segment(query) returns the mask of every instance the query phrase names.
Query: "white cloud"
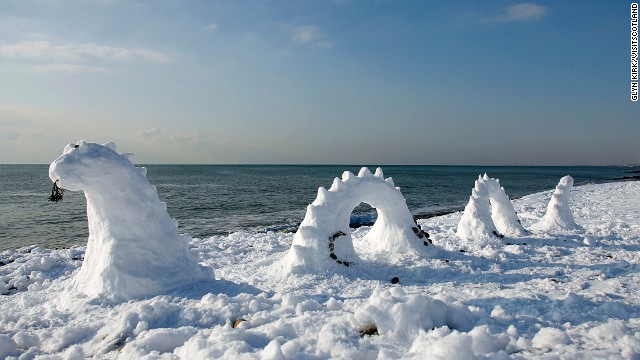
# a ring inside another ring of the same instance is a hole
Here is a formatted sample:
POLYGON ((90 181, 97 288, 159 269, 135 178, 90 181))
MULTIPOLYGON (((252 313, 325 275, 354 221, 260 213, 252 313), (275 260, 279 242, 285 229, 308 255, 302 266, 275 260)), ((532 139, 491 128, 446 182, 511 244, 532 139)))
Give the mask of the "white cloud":
POLYGON ((161 128, 157 127, 153 127, 153 128, 143 131, 137 133, 136 136, 149 140, 153 140, 157 138, 161 135, 163 131, 161 128))
POLYGON ((521 3, 512 5, 507 8, 505 13, 493 19, 496 21, 508 22, 519 21, 528 21, 537 20, 543 17, 547 14, 548 10, 546 7, 539 5, 531 3, 521 3))
POLYGON ((91 43, 81 44, 66 43, 62 44, 55 44, 49 41, 43 40, 36 41, 26 41, 19 43, 0 46, 0 57, 9 59, 39 61, 54 62, 88 62, 92 61, 115 62, 122 62, 140 60, 158 63, 169 63, 173 59, 167 54, 149 49, 115 47, 91 43))
POLYGON ((218 30, 219 30, 219 25, 214 23, 210 24, 209 24, 204 27, 205 30, 214 32, 218 30))
POLYGON ((105 73, 110 71, 105 68, 99 67, 87 66, 71 64, 59 63, 53 64, 35 65, 31 68, 38 72, 56 72, 72 74, 89 73, 105 73))
POLYGON ((546 7, 530 3, 523 3, 519 4, 516 4, 509 7, 507 13, 506 17, 507 21, 525 21, 538 19, 546 15, 547 11, 546 7))
POLYGON ((0 122, 3 126, 16 125, 21 125, 30 124, 46 118, 51 114, 45 110, 32 107, 17 106, 0 104, 0 122))
POLYGON ((181 144, 194 144, 206 141, 214 141, 206 135, 202 134, 173 134, 169 139, 171 142, 181 144))
POLYGON ((294 29, 291 33, 291 42, 295 44, 313 44, 319 47, 328 48, 333 47, 333 41, 327 38, 327 36, 318 26, 314 25, 306 25, 304 26, 300 26, 294 29))

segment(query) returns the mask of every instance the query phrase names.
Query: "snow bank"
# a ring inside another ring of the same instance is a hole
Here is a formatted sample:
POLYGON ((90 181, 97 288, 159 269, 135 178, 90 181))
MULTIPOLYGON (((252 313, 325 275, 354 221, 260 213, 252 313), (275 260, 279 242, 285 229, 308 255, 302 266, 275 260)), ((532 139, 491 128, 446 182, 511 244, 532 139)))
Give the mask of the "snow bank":
POLYGON ((374 331, 380 335, 417 333, 421 330, 426 331, 437 327, 448 326, 449 328, 467 331, 473 328, 474 323, 478 320, 469 309, 460 303, 448 304, 441 300, 435 299, 425 295, 407 295, 399 286, 385 291, 374 290, 367 303, 357 309, 353 316, 353 324, 361 333, 374 331))
POLYGON ((165 204, 160 201, 155 188, 146 180, 146 168, 136 168, 129 159, 130 154, 118 154, 114 143, 101 145, 82 141, 77 144, 66 145, 63 154, 51 163, 48 176, 62 188, 73 191, 83 191, 86 197, 89 237, 83 265, 73 280, 71 288, 90 297, 102 297, 119 301, 156 294, 196 280, 212 278, 212 272, 198 265, 188 246, 190 236, 178 234, 177 222, 168 215, 165 204))
POLYGON ((364 166, 357 176, 347 171, 343 173, 342 179, 335 178, 330 190, 320 187, 315 201, 307 207, 306 215, 295 235, 288 260, 291 271, 315 271, 349 267, 359 260, 355 252, 349 224, 350 214, 356 206, 363 202, 377 209, 378 217, 365 239, 371 248, 384 253, 403 253, 419 255, 432 255, 435 250, 429 237, 415 222, 399 189, 395 187, 392 178, 384 179, 382 171, 379 167, 374 175, 364 166))
POLYGON ((444 327, 438 328, 428 332, 422 332, 413 342, 408 354, 407 359, 423 359, 446 360, 450 359, 463 360, 490 359, 511 359, 510 355, 520 350, 522 344, 527 341, 519 336, 514 327, 505 333, 493 334, 487 325, 477 327, 466 333, 444 327))
POLYGON ((581 228, 575 222, 571 209, 569 196, 573 185, 573 178, 567 175, 561 179, 556 187, 548 204, 546 213, 540 222, 530 227, 534 230, 539 231, 570 230, 577 230, 581 228))

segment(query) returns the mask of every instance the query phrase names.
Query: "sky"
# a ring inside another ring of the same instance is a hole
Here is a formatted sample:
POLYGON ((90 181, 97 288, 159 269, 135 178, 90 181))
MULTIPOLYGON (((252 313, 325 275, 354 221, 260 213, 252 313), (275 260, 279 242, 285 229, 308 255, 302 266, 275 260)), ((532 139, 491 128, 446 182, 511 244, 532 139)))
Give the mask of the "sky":
POLYGON ((292 0, 288 1, 124 0, 0 0, 0 163, 49 163, 61 154, 65 145, 81 140, 118 143, 118 151, 136 153, 135 163, 257 164, 381 164, 558 165, 624 165, 640 163, 640 103, 630 101, 630 1, 490 1, 292 0))

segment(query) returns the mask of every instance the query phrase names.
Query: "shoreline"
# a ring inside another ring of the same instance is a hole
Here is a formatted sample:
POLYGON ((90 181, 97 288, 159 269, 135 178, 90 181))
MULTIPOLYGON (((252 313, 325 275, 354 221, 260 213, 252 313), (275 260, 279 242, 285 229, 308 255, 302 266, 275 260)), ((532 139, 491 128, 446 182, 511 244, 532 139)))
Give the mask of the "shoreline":
MULTIPOLYGON (((637 204, 640 199, 640 183, 630 181, 577 186, 570 205, 580 227, 574 231, 533 231, 524 237, 507 237, 504 241, 486 243, 458 238, 455 232, 459 216, 434 216, 420 223, 427 226, 439 251, 429 258, 386 253, 364 242, 367 228, 352 231, 360 264, 351 268, 340 267, 326 273, 286 274, 287 255, 291 247, 291 235, 272 233, 237 233, 192 240, 190 247, 202 264, 215 270, 216 283, 191 285, 118 304, 88 302, 77 297, 69 285, 82 264, 84 249, 50 250, 31 247, 10 254, 11 260, 0 267, 0 335, 14 356, 79 354, 78 358, 139 358, 143 357, 190 358, 202 353, 204 358, 263 358, 276 349, 290 358, 349 358, 366 351, 373 357, 416 358, 433 347, 452 352, 464 345, 478 358, 493 358, 507 355, 533 357, 545 349, 545 355, 568 358, 614 357, 624 351, 632 355, 640 350, 638 317, 640 277, 635 265, 640 261, 640 225, 637 204), (435 322, 442 310, 458 321, 435 322), (377 329, 362 335, 371 323, 377 324, 377 329), (491 346, 474 347, 475 342, 491 346), (424 323, 411 319, 427 319, 424 323)), ((513 203, 525 227, 530 229, 542 217, 549 199, 549 191, 533 193, 513 203)))
MULTIPOLYGON (((214 234, 204 237, 194 237, 188 232, 184 232, 194 239, 205 239, 218 236, 228 237, 234 234, 252 232, 262 234, 270 232, 288 234, 294 234, 301 223, 296 224, 285 224, 273 225, 263 228, 256 228, 252 230, 244 229, 238 229, 235 231, 224 234, 214 234)), ((464 211, 465 205, 460 206, 455 206, 413 216, 415 220, 424 220, 431 219, 452 214, 459 212, 464 211)), ((17 248, 0 250, 0 255, 7 251, 12 252, 18 252, 25 249, 29 249, 38 248, 50 250, 61 250, 75 248, 86 248, 86 244, 82 245, 76 245, 56 247, 46 247, 36 244, 31 244, 17 248)), ((621 179, 611 179, 605 182, 597 183, 588 183, 574 186, 573 189, 585 186, 615 183, 623 183, 631 181, 640 181, 640 175, 636 176, 620 178, 621 179)), ((376 221, 358 220, 356 218, 356 222, 350 223, 350 228, 354 230, 364 227, 371 227, 376 221)), ((553 190, 549 189, 543 191, 531 193, 526 195, 509 197, 511 201, 553 190)), ((369 216, 369 213, 355 214, 369 216)), ((0 266, 2 266, 1 262, 0 258, 0 266)))

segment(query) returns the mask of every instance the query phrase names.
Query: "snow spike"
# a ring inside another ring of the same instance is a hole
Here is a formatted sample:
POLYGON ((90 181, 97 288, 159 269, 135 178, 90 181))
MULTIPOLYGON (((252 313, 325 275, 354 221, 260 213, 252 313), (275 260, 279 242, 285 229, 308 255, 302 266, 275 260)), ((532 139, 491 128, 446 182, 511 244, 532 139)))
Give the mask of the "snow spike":
POLYGON ((366 167, 362 167, 359 172, 358 175, 358 177, 364 177, 371 176, 372 174, 368 168, 366 167))
POLYGON ((135 157, 134 153, 121 153, 123 154, 119 154, 123 156, 128 160, 133 163, 134 155, 135 157))
POLYGON ((102 145, 109 148, 112 150, 117 152, 117 147, 115 143, 113 142, 107 142, 102 145))
MULTIPOLYGON (((303 226, 302 225, 297 229, 299 230, 296 232, 300 232, 303 236, 312 236, 313 231, 313 227, 307 226, 303 226)), ((298 245, 293 245, 293 247, 300 246, 298 245)))
POLYGON ((308 213, 314 217, 314 218, 317 217, 317 211, 318 207, 315 203, 315 200, 314 203, 311 204, 307 206, 307 213, 308 213))
POLYGON ((331 187, 330 187, 329 191, 338 191, 343 188, 342 181, 337 177, 335 177, 333 182, 331 187))
POLYGON ((379 167, 378 167, 375 172, 374 176, 375 176, 379 178, 384 178, 383 172, 381 168, 379 167))
POLYGON ((138 168, 141 174, 145 177, 146 177, 147 173, 147 168, 145 167, 140 167, 138 168))
POLYGON ((348 171, 345 171, 342 176, 342 181, 346 182, 351 180, 356 177, 355 176, 352 172, 348 171))
POLYGON ((394 183, 392 177, 389 177, 384 180, 392 185, 394 185, 394 183))
POLYGON ((484 173, 483 177, 482 175, 482 180, 487 181, 489 180, 489 178, 487 174, 488 173, 484 173))
POLYGON ((479 191, 480 189, 480 185, 482 182, 482 181, 479 177, 479 180, 476 180, 474 185, 474 189, 472 190, 479 191))
POLYGON ((324 202, 328 195, 328 191, 323 187, 319 187, 317 197, 315 201, 317 201, 324 202))
POLYGON ((157 189, 155 185, 151 185, 152 188, 157 195, 157 189))

